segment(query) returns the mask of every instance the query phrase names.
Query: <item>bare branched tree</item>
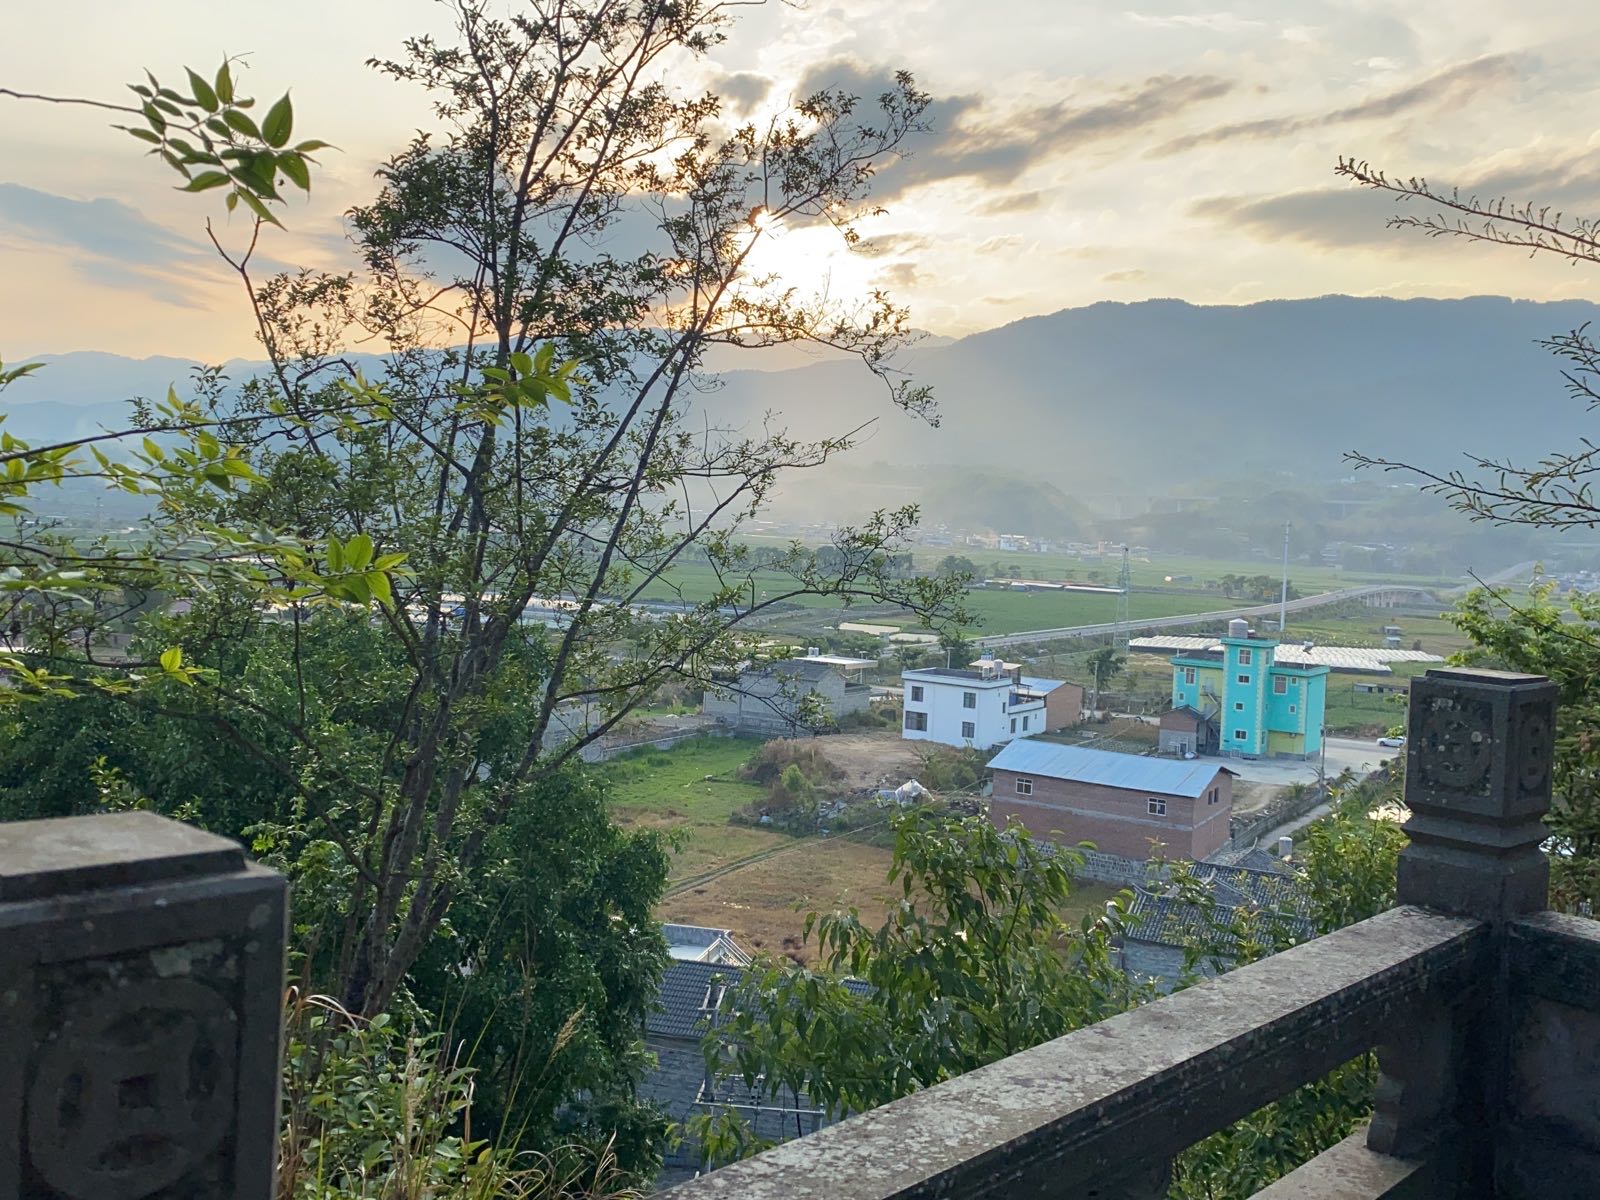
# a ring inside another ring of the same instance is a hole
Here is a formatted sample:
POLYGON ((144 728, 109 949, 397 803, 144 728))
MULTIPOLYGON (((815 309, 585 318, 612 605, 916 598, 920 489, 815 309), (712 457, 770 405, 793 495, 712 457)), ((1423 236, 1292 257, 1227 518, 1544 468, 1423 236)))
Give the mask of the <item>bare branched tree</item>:
MULTIPOLYGON (((1575 449, 1555 451, 1532 465, 1469 453, 1466 469, 1435 469, 1360 453, 1346 456, 1358 466, 1401 472, 1422 481, 1422 490, 1443 496, 1456 509, 1473 519, 1499 524, 1591 529, 1600 523, 1600 497, 1594 490, 1600 467, 1600 447, 1584 437, 1575 449)), ((1404 201, 1424 203, 1432 212, 1399 214, 1389 219, 1390 227, 1414 229, 1430 237, 1459 238, 1525 250, 1534 255, 1552 255, 1574 263, 1600 264, 1600 219, 1573 217, 1548 205, 1479 196, 1432 185, 1424 178, 1393 179, 1364 161, 1341 159, 1335 172, 1361 185, 1392 194, 1404 201)), ((1600 406, 1600 350, 1587 325, 1540 342, 1566 364, 1562 372, 1568 392, 1591 412, 1600 406)))

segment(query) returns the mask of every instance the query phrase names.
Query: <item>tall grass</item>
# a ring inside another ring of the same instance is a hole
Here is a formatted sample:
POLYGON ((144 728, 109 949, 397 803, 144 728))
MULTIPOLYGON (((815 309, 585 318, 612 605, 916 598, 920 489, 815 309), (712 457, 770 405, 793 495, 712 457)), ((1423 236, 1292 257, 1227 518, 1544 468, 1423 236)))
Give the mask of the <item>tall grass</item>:
POLYGON ((363 1021, 331 999, 290 990, 286 1007, 286 1034, 277 1200, 636 1200, 640 1195, 618 1166, 611 1147, 564 1146, 543 1152, 491 1145, 472 1136, 473 1073, 442 1034, 404 1030, 382 1015, 363 1021))

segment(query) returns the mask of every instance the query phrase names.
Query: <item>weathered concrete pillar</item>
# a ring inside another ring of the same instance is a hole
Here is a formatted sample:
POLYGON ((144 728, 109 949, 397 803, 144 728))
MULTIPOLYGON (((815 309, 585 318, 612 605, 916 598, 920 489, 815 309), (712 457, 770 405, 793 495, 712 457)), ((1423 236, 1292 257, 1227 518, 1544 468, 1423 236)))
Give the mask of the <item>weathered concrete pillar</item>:
POLYGON ((1511 920, 1546 907, 1549 869, 1541 847, 1548 835, 1542 820, 1550 805, 1556 687, 1544 677, 1475 670, 1434 669, 1412 683, 1407 742, 1405 799, 1411 815, 1405 826, 1411 842, 1399 857, 1398 902, 1488 922, 1494 934, 1480 987, 1407 1015, 1392 1040, 1379 1047, 1380 1080, 1368 1142, 1371 1149, 1404 1157, 1423 1154, 1447 1139, 1460 1138, 1457 1152, 1444 1155, 1458 1174, 1438 1181, 1439 1195, 1493 1196, 1495 1169, 1495 1131, 1503 1116, 1509 1067, 1509 1012, 1505 962, 1505 932, 1511 920))
POLYGON ((239 845, 152 814, 137 813, 0 824, 0 1197, 24 1196, 41 1200, 271 1200, 276 1135, 286 887, 281 876, 246 861, 239 845))

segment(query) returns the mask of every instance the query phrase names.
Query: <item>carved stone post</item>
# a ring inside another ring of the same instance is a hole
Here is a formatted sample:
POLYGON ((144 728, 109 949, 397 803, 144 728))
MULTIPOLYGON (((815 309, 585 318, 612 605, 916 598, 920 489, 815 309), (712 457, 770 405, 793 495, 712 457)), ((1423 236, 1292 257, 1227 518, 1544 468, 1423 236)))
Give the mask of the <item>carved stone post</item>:
POLYGON ((239 845, 152 814, 137 813, 0 824, 0 1196, 65 1200, 271 1200, 276 1136, 286 885, 281 876, 245 861, 239 845))
POLYGON ((1508 920, 1546 907, 1549 868, 1541 846, 1548 835, 1542 820, 1550 805, 1556 688, 1544 677, 1475 670, 1433 669, 1412 684, 1407 744, 1405 799, 1412 815, 1404 827, 1411 841, 1399 858, 1398 902, 1484 920, 1493 931, 1493 954, 1479 990, 1411 1014, 1378 1053, 1382 1073, 1368 1143, 1372 1149, 1401 1156, 1417 1155, 1462 1127, 1476 1131, 1452 1158, 1462 1174, 1453 1185, 1461 1195, 1492 1195, 1494 1167, 1493 1131, 1502 1111, 1509 1064, 1509 1022, 1502 934, 1508 920))
POLYGON ((1400 855, 1398 902, 1497 922, 1546 908, 1549 866, 1540 846, 1549 835, 1542 822, 1550 806, 1556 687, 1544 677, 1478 670, 1432 669, 1412 685, 1407 745, 1406 803, 1413 814, 1405 827, 1412 844, 1400 855))

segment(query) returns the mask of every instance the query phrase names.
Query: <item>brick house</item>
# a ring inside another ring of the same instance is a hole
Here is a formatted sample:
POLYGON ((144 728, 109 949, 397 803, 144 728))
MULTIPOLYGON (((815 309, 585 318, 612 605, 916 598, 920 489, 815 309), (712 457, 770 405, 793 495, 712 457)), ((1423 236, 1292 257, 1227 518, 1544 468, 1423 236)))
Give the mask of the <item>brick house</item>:
POLYGON ((989 817, 1000 828, 1013 818, 1037 835, 1068 844, 1089 841, 1101 852, 1135 860, 1151 858, 1155 842, 1165 858, 1203 859, 1228 842, 1234 771, 1203 760, 1175 761, 1023 738, 1011 742, 989 762, 994 782, 989 817))

